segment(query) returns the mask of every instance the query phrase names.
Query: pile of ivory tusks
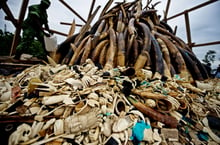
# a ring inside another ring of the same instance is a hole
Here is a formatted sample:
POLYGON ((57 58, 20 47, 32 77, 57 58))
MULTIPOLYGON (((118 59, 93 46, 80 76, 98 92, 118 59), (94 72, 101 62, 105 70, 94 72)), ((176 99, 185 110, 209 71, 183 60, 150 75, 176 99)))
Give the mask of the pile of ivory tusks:
MULTIPOLYGON (((212 132, 209 128, 206 116, 212 115, 220 117, 220 84, 219 80, 196 81, 197 88, 176 75, 170 80, 164 81, 157 79, 152 79, 152 72, 141 68, 140 74, 136 75, 133 68, 119 67, 108 70, 99 69, 89 58, 83 65, 78 65, 70 66, 57 64, 43 65, 35 65, 26 69, 15 77, 4 77, 0 76, 0 115, 1 133, 11 136, 2 138, 3 141, 8 140, 8 145, 15 145, 19 144, 24 145, 30 144, 35 145, 43 144, 48 145, 52 144, 65 145, 73 144, 94 145, 108 145, 113 143, 118 145, 147 144, 166 144, 174 142, 180 144, 196 144, 198 141, 197 132, 208 133, 209 137, 209 142, 220 143, 220 138, 212 132), (202 120, 206 121, 205 124, 199 122, 202 120), (189 129, 190 133, 186 135, 189 129)), ((205 144, 208 142, 204 141, 200 144, 205 144)))
POLYGON ((107 3, 98 20, 87 33, 80 33, 73 36, 71 40, 71 47, 65 48, 61 47, 70 42, 69 38, 61 44, 56 53, 63 56, 55 58, 57 62, 70 65, 79 64, 83 64, 88 57, 93 60, 96 64, 100 64, 105 70, 120 66, 127 66, 134 67, 137 73, 142 68, 150 70, 154 72, 154 78, 158 78, 165 77, 169 79, 175 74, 179 74, 183 78, 188 81, 199 80, 203 80, 208 78, 207 71, 189 47, 181 39, 174 35, 169 25, 159 19, 154 6, 150 7, 148 3, 144 8, 140 0, 132 2, 124 2, 116 4, 113 8, 109 9, 109 8, 113 1, 112 0, 107 3), (82 39, 75 40, 80 35, 82 39))

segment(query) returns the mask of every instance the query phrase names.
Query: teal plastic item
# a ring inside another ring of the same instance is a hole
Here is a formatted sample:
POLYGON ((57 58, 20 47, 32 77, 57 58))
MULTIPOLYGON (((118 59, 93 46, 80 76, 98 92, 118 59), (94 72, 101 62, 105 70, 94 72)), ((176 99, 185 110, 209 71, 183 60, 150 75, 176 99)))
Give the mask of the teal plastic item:
POLYGON ((104 115, 109 116, 113 113, 108 112, 104 115))
POLYGON ((140 85, 145 85, 147 87, 151 85, 150 82, 148 82, 144 80, 144 81, 141 82, 140 85))
POLYGON ((146 123, 142 120, 138 122, 133 126, 132 131, 132 136, 130 138, 131 140, 135 140, 139 142, 143 140, 144 135, 144 131, 145 129, 149 129, 152 127, 146 123))
POLYGON ((208 141, 209 139, 208 134, 201 131, 200 132, 199 131, 197 135, 198 137, 201 141, 208 141))

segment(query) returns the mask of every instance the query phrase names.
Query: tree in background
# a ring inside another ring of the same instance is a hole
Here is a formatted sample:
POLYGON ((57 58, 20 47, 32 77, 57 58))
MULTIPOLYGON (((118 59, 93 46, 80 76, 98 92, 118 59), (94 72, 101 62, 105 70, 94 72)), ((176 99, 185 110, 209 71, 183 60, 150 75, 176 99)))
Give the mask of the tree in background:
POLYGON ((216 52, 213 50, 209 50, 206 54, 203 60, 202 61, 206 64, 211 63, 209 64, 214 63, 215 59, 216 52))
POLYGON ((8 56, 10 53, 10 51, 14 35, 15 34, 13 34, 10 32, 4 31, 0 29, 0 56, 8 56))
POLYGON ((216 55, 216 52, 213 50, 209 50, 204 57, 205 58, 201 60, 203 61, 207 71, 208 71, 209 76, 211 76, 212 78, 213 71, 211 67, 211 64, 214 63, 216 55))

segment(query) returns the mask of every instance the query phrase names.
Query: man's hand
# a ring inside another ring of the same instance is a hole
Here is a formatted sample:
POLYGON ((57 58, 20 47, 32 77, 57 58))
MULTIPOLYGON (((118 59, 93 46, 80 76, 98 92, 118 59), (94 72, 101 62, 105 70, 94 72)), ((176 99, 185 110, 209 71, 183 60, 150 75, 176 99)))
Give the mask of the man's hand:
POLYGON ((46 37, 50 37, 52 35, 49 33, 44 32, 44 34, 46 37))
POLYGON ((46 22, 45 26, 45 30, 51 35, 49 36, 53 35, 53 33, 49 28, 48 24, 46 22))
POLYGON ((50 35, 51 36, 54 34, 53 31, 50 30, 48 31, 50 35))

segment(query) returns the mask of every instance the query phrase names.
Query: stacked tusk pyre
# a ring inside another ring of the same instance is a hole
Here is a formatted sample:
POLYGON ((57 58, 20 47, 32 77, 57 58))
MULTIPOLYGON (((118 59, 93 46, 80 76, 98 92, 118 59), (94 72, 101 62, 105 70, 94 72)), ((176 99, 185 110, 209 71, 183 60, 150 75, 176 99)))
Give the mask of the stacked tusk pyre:
POLYGON ((120 3, 108 10, 109 7, 113 1, 109 1, 103 10, 97 22, 85 33, 79 33, 68 39, 60 45, 57 52, 57 56, 63 56, 54 59, 58 62, 69 65, 82 64, 89 58, 96 64, 98 64, 107 70, 119 66, 123 67, 124 66, 135 67, 136 73, 143 68, 153 72, 153 78, 161 79, 163 77, 168 79, 172 78, 174 74, 178 74, 186 80, 191 82, 194 80, 203 80, 209 78, 206 70, 189 47, 179 38, 175 36, 170 26, 163 21, 162 22, 154 9, 155 5, 150 6, 149 2, 144 8, 142 5, 141 0, 132 2, 124 2, 120 3))

